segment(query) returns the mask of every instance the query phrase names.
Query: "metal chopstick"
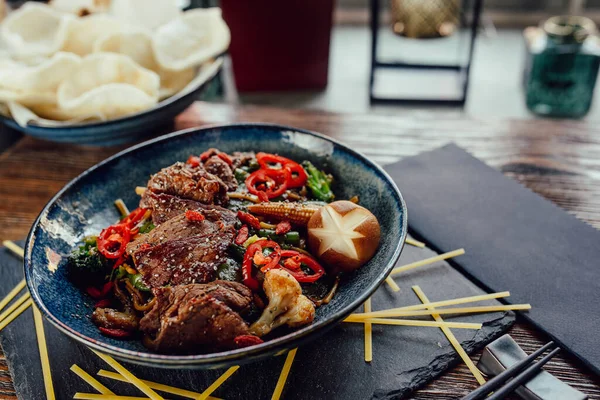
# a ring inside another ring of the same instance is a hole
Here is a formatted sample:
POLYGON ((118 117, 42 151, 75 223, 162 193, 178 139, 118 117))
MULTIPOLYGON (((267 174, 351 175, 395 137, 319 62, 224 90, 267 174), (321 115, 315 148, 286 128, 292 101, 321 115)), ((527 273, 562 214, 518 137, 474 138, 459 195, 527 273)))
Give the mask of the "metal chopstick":
POLYGON ((517 376, 513 379, 506 385, 495 392, 486 399, 488 400, 501 400, 505 399, 507 395, 511 393, 520 386, 538 374, 544 364, 545 364, 555 355, 560 351, 560 348, 556 348, 537 362, 528 367, 523 373, 517 376))
POLYGON ((524 359, 515 364, 500 374, 488 381, 488 382, 462 398, 461 400, 476 400, 483 399, 493 391, 504 384, 505 382, 514 377, 529 366, 535 359, 549 349, 555 346, 554 342, 550 341, 524 359))

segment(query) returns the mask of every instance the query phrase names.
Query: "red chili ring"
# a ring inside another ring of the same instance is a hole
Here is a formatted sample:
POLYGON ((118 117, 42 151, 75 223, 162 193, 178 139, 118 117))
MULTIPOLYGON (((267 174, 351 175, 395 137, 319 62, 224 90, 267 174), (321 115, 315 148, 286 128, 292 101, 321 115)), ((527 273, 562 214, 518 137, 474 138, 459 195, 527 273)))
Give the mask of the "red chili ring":
POLYGON ((269 199, 281 196, 287 190, 290 177, 290 172, 286 169, 259 169, 248 176, 245 181, 246 186, 249 192, 258 196, 260 192, 264 192, 269 199))

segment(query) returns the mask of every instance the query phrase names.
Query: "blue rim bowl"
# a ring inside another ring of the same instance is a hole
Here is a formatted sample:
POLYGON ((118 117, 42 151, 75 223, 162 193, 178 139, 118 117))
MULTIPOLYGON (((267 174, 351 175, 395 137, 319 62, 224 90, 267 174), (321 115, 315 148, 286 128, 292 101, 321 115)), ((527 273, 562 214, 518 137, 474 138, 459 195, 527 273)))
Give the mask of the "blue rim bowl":
POLYGON ((170 134, 132 147, 113 156, 91 168, 74 179, 49 201, 36 220, 28 236, 25 251, 25 277, 34 302, 48 320, 62 332, 81 343, 122 360, 149 366, 168 368, 216 368, 253 361, 291 349, 315 339, 333 327, 367 300, 386 278, 400 256, 407 233, 407 212, 405 203, 399 190, 383 169, 359 153, 324 135, 291 127, 263 124, 235 124, 190 129, 170 134), (95 234, 119 218, 113 202, 117 198, 122 198, 131 209, 140 201, 134 191, 135 186, 145 186, 150 174, 179 160, 185 160, 191 154, 197 154, 211 147, 217 147, 224 151, 251 150, 277 153, 298 160, 308 160, 332 173, 336 180, 334 191, 340 200, 358 195, 361 203, 375 214, 381 224, 381 244, 375 256, 364 266, 344 278, 335 297, 329 304, 318 307, 314 324, 292 331, 288 331, 262 344, 246 348, 207 354, 187 355, 170 355, 151 353, 138 340, 122 341, 102 336, 90 319, 94 301, 66 279, 64 263, 65 256, 87 235, 95 234))
POLYGON ((208 66, 202 77, 193 88, 178 93, 159 102, 155 107, 119 118, 100 122, 84 122, 66 126, 55 127, 43 126, 34 123, 21 126, 15 120, 0 114, 0 119, 3 123, 11 128, 37 138, 56 142, 82 144, 100 146, 110 146, 129 142, 138 141, 173 123, 175 117, 191 105, 204 92, 220 71, 223 63, 223 57, 219 57, 212 65, 208 66))

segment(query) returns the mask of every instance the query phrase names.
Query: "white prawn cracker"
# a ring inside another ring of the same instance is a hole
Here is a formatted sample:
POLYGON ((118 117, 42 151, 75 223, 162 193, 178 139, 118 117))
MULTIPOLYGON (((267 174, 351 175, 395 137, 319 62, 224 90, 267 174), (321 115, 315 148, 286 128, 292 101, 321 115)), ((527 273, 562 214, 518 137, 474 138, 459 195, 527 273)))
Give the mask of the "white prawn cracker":
POLYGON ((99 112, 107 118, 115 118, 140 111, 151 107, 157 103, 161 78, 156 73, 140 66, 129 58, 123 55, 110 53, 96 53, 84 58, 76 71, 59 85, 57 96, 59 107, 63 113, 71 118, 75 118, 99 112))
POLYGON ((71 53, 59 52, 52 57, 36 65, 30 65, 10 59, 0 60, 0 88, 17 92, 55 92, 62 81, 70 75, 79 65, 81 61, 80 57, 71 53))
POLYGON ((65 51, 71 52, 81 56, 89 55, 93 52, 95 43, 101 38, 106 35, 113 33, 126 31, 131 29, 126 23, 112 16, 104 14, 95 14, 82 18, 78 18, 69 24, 68 34, 63 49, 65 51))
POLYGON ((159 98, 162 99, 172 96, 180 91, 193 80, 196 75, 196 68, 190 68, 179 71, 172 71, 161 68, 154 56, 152 48, 152 36, 148 33, 144 31, 131 31, 127 32, 115 32, 105 35, 97 41, 94 46, 94 52, 109 52, 122 54, 127 56, 144 68, 154 71, 160 76, 160 87, 159 98))
POLYGON ((42 4, 30 2, 10 14, 2 24, 0 31, 3 40, 8 47, 10 52, 15 58, 22 59, 50 56, 63 48, 69 34, 70 25, 74 22, 74 17, 60 12, 42 4))
POLYGON ((128 23, 150 31, 155 29, 165 24, 181 15, 180 5, 180 1, 176 0, 111 0, 109 9, 110 14, 128 23))
POLYGON ((56 94, 59 84, 79 66, 81 60, 78 56, 68 53, 59 53, 37 65, 30 65, 10 59, 0 60, 0 102, 17 102, 25 106, 33 108, 44 105, 56 105, 56 94))
POLYGON ((223 19, 219 8, 209 8, 205 9, 195 9, 185 12, 179 17, 162 26, 154 33, 152 42, 155 58, 162 68, 177 71, 181 71, 201 64, 221 54, 228 48, 231 36, 229 29, 223 19))

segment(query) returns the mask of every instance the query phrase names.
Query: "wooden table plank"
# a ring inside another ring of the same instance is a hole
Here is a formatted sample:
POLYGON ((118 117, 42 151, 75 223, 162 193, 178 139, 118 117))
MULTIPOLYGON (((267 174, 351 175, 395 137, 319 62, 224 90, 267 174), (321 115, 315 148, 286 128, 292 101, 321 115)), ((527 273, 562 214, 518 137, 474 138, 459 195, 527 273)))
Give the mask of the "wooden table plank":
MULTIPOLYGON (((600 127, 581 121, 476 119, 454 112, 424 111, 404 112, 386 116, 378 115, 340 114, 307 110, 292 110, 253 106, 233 107, 221 104, 196 103, 176 119, 176 130, 203 125, 239 122, 261 122, 281 124, 317 131, 342 141, 382 164, 432 149, 452 141, 457 143, 479 158, 593 226, 600 228, 600 127)), ((92 165, 125 147, 106 148, 54 144, 31 138, 24 138, 0 156, 0 225, 4 228, 0 232, 0 239, 18 240, 25 237, 33 221, 46 202, 71 179, 92 165)), ((439 379, 416 392, 413 399, 454 399, 467 393, 476 387, 476 383, 464 365, 459 365, 439 379)), ((589 395, 591 399, 600 399, 600 380, 570 356, 561 355, 548 364, 549 371, 589 395)), ((548 340, 539 333, 520 321, 510 332, 520 345, 529 352, 548 340)), ((0 398, 14 398, 14 392, 4 357, 0 356, 0 398)))

